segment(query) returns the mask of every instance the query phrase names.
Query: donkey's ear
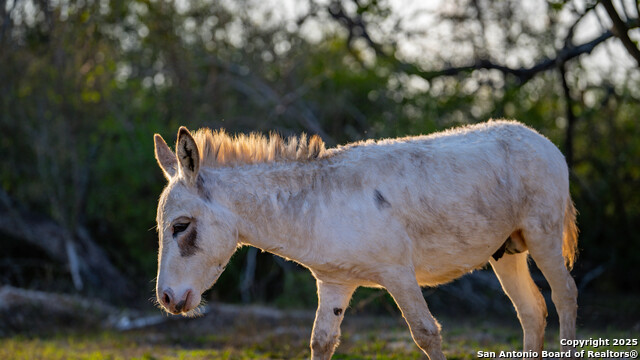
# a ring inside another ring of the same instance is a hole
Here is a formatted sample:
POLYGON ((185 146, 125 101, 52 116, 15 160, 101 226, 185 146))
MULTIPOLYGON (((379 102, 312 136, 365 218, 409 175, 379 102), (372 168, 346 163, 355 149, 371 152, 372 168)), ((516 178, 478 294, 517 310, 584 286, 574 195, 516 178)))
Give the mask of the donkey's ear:
POLYGON ((185 177, 190 184, 194 184, 198 174, 200 157, 199 150, 194 139, 186 127, 182 126, 178 132, 178 138, 176 148, 177 159, 180 165, 179 168, 180 173, 185 177))
POLYGON ((178 164, 176 156, 173 152, 168 146, 164 139, 158 134, 154 134, 155 152, 155 156, 157 161, 165 176, 168 180, 175 176, 178 168, 178 164))

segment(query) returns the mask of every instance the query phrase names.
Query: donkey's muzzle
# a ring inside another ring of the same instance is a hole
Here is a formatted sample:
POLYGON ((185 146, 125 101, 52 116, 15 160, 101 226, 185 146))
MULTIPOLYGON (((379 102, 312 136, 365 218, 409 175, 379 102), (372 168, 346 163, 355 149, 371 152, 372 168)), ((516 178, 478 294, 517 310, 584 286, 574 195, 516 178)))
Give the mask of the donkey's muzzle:
POLYGON ((189 310, 188 305, 189 301, 192 296, 192 289, 187 289, 182 296, 178 297, 175 296, 173 290, 170 288, 165 288, 159 295, 161 305, 164 306, 167 311, 174 314, 179 314, 185 312, 189 310))

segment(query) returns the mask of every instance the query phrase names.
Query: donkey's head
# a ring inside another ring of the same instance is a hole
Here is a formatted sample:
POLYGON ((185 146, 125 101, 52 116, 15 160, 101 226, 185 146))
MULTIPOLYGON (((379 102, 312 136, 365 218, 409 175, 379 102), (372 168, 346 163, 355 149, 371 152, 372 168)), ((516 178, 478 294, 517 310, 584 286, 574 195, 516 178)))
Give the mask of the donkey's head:
POLYGON ((187 313, 200 305, 202 292, 212 286, 219 276, 237 247, 238 240, 235 216, 230 211, 213 200, 203 198, 198 189, 200 164, 200 151, 194 139, 185 127, 179 129, 175 155, 160 135, 155 134, 155 156, 169 182, 160 197, 157 212, 157 227, 159 234, 159 252, 156 291, 157 300, 167 311, 174 314, 187 313))

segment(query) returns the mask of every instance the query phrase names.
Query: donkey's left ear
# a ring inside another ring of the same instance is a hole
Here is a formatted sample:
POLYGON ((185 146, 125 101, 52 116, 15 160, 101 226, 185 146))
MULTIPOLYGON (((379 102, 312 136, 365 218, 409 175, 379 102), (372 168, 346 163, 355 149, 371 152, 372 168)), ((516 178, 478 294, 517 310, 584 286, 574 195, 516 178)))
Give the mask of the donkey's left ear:
POLYGON ((182 126, 178 132, 178 138, 176 148, 176 154, 179 164, 179 171, 190 184, 195 184, 199 169, 200 153, 194 139, 186 127, 182 126))
POLYGON ((155 155, 156 159, 164 174, 168 181, 178 172, 178 163, 176 159, 176 156, 173 152, 168 146, 160 134, 154 134, 155 155))

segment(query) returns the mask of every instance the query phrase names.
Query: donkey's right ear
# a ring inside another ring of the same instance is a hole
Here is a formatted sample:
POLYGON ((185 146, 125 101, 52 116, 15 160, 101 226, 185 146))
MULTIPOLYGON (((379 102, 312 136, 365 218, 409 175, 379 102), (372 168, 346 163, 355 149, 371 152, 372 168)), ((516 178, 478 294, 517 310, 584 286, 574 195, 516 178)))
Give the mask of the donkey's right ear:
POLYGON ((156 159, 166 178, 169 180, 177 174, 177 168, 178 164, 176 156, 173 152, 169 147, 161 135, 155 133, 154 137, 155 149, 155 155, 156 159))

